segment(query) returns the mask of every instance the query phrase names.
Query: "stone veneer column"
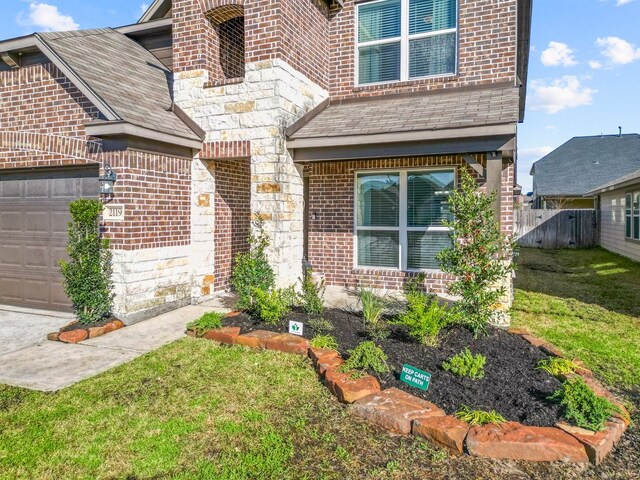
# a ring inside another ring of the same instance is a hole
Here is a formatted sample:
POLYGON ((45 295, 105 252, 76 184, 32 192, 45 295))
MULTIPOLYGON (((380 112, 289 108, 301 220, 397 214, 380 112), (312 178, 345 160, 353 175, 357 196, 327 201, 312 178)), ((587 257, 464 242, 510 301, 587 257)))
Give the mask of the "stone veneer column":
MULTIPOLYGON (((247 140, 251 141, 252 195, 251 205, 253 215, 261 214, 267 218, 266 226, 272 242, 269 255, 280 285, 294 283, 301 275, 303 240, 303 187, 301 171, 297 168, 286 148, 284 130, 302 116, 320 103, 328 96, 327 92, 283 61, 277 59, 247 64, 244 82, 215 87, 204 88, 209 76, 207 70, 193 70, 175 74, 174 89, 176 103, 207 132, 206 142, 247 140)), ((194 217, 194 241, 197 235, 194 217)), ((194 198, 199 187, 194 186, 194 198)))

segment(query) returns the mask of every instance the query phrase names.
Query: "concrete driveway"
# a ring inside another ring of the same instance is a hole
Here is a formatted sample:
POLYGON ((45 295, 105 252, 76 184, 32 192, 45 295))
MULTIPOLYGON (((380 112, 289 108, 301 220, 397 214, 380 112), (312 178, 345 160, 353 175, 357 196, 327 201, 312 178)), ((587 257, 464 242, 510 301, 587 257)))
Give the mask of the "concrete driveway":
POLYGON ((47 334, 58 330, 63 326, 69 323, 73 318, 72 314, 66 313, 43 311, 0 305, 0 356, 18 350, 34 345, 46 339, 47 334))
POLYGON ((55 317, 49 316, 45 313, 0 310, 0 383, 42 391, 56 391, 127 362, 185 336, 185 324, 216 308, 213 304, 185 307, 116 331, 104 336, 91 339, 76 345, 47 341, 45 335, 70 322, 70 316, 55 317))

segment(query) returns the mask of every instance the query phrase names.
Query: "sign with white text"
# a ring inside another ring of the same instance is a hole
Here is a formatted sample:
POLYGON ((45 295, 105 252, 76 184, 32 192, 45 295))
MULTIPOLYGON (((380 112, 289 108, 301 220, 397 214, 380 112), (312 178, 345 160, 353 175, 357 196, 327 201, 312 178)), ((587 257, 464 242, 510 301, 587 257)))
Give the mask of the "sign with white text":
POLYGON ((406 364, 404 366, 403 364, 400 380, 405 383, 416 388, 418 388, 424 391, 428 390, 431 378, 431 374, 406 364))

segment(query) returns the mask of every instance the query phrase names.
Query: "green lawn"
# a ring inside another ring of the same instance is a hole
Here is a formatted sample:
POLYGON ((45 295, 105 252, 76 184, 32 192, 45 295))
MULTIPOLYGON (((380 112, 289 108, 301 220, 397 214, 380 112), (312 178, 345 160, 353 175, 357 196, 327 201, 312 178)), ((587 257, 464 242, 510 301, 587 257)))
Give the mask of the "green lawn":
POLYGON ((601 378, 611 386, 625 390, 633 395, 638 395, 640 387, 640 264, 599 248, 586 250, 554 250, 522 249, 519 257, 513 318, 515 327, 527 327, 537 335, 552 342, 567 354, 583 360, 601 378))

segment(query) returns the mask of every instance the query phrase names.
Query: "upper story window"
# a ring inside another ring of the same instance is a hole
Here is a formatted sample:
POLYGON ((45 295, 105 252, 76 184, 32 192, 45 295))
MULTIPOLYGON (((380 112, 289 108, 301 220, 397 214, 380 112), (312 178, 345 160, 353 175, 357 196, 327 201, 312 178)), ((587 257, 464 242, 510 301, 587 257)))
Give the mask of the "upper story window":
POLYGON ((357 6, 357 27, 358 85, 410 80, 425 77, 452 74, 456 73, 457 41, 457 0, 378 0, 357 6))
POLYGON ((220 65, 226 79, 235 79, 245 77, 245 40, 244 17, 239 16, 220 23, 218 27, 219 37, 220 65))

